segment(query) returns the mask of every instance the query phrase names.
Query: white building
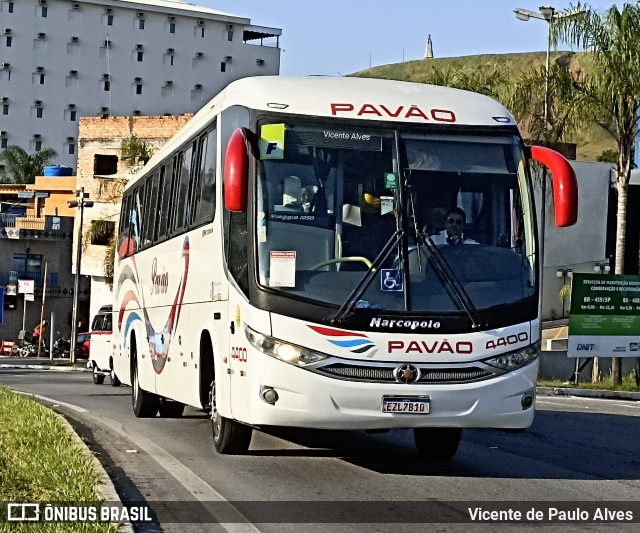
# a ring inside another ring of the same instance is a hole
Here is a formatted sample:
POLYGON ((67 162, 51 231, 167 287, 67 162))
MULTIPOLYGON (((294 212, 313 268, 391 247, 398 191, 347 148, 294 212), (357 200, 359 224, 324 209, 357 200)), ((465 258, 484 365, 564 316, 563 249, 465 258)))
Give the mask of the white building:
POLYGON ((102 117, 139 115, 160 116, 195 112, 231 81, 245 76, 278 74, 280 62, 279 38, 282 29, 253 26, 250 19, 178 1, 160 0, 125 1, 115 0, 0 0, 0 149, 17 144, 30 153, 46 147, 55 149, 59 154, 57 162, 75 168, 77 159, 78 119, 82 116, 102 117))

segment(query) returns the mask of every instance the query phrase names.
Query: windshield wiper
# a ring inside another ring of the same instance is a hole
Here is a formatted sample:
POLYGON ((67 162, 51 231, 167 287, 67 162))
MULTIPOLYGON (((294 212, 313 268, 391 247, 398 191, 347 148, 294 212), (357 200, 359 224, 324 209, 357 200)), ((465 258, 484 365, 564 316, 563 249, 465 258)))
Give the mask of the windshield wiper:
POLYGON ((416 241, 416 251, 420 259, 421 248, 425 248, 427 253, 427 260, 430 261, 438 277, 450 287, 457 302, 466 313, 471 321, 473 329, 477 329, 482 325, 480 317, 476 308, 466 290, 459 281, 454 273, 429 235, 425 235, 426 245, 421 247, 418 238, 416 241))
POLYGON ((398 229, 392 235, 374 261, 371 266, 349 294, 342 305, 330 320, 331 324, 343 322, 346 317, 352 310, 362 295, 367 289, 371 283, 378 269, 387 259, 393 250, 401 240, 404 234, 403 230, 398 229))

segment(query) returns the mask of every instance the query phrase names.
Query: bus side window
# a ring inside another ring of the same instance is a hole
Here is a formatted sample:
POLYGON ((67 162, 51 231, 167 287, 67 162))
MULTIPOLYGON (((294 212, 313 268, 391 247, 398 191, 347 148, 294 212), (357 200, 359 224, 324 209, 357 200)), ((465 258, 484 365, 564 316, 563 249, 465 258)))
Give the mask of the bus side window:
POLYGON ((174 233, 177 227, 176 222, 177 214, 176 214, 178 202, 175 199, 178 193, 178 189, 183 157, 181 153, 174 157, 172 174, 171 179, 171 192, 169 202, 169 207, 167 225, 167 235, 174 233))
POLYGON ((211 220, 215 213, 215 193, 216 177, 215 173, 216 165, 217 145, 216 138, 217 130, 213 129, 202 142, 200 162, 200 177, 194 192, 194 199, 193 218, 194 222, 202 222, 211 220))
POLYGON ((156 242, 163 236, 167 226, 167 207, 164 203, 168 201, 169 193, 165 186, 165 171, 167 167, 165 165, 160 170, 160 179, 158 183, 158 213, 156 216, 156 229, 153 236, 153 241, 156 242))
POLYGON ((187 148, 182 157, 182 163, 178 174, 179 178, 177 194, 178 198, 174 228, 175 232, 179 232, 186 227, 189 192, 189 188, 191 179, 191 171, 194 148, 193 144, 187 148))
POLYGON ((168 232, 168 226, 171 202, 171 191, 173 162, 163 166, 161 170, 161 176, 160 189, 162 192, 162 201, 161 205, 157 239, 163 238, 168 232))
POLYGON ((130 233, 133 240, 134 246, 133 252, 136 253, 141 249, 143 227, 147 224, 144 218, 144 209, 143 204, 145 187, 143 183, 142 185, 136 188, 134 193, 130 219, 131 229, 130 233))
POLYGON ((146 214, 146 218, 143 230, 142 246, 144 247, 150 245, 153 241, 153 237, 155 229, 155 221, 157 214, 158 174, 157 170, 146 182, 144 206, 144 211, 146 214))
POLYGON ((120 225, 118 235, 118 255, 121 257, 126 257, 129 253, 129 245, 128 241, 129 237, 130 217, 130 209, 132 196, 130 193, 125 195, 123 199, 120 217, 120 225))

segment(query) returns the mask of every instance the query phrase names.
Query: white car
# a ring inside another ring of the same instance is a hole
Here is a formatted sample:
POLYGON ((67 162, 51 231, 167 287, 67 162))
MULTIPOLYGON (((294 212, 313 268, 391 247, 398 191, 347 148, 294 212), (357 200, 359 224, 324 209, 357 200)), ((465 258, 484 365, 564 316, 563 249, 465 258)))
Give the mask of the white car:
POLYGON ((106 375, 110 376, 111 386, 119 386, 120 382, 113 369, 112 327, 112 305, 101 307, 98 313, 93 319, 90 332, 91 340, 88 364, 87 366, 93 370, 93 382, 98 385, 103 383, 106 375))

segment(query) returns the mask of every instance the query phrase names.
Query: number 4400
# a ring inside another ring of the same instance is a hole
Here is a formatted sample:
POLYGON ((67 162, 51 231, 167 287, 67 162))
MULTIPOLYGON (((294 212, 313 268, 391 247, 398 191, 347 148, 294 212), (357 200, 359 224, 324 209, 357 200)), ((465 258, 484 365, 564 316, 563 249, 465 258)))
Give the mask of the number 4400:
POLYGON ((247 349, 242 347, 232 347, 231 352, 231 358, 240 362, 247 362, 247 349))

